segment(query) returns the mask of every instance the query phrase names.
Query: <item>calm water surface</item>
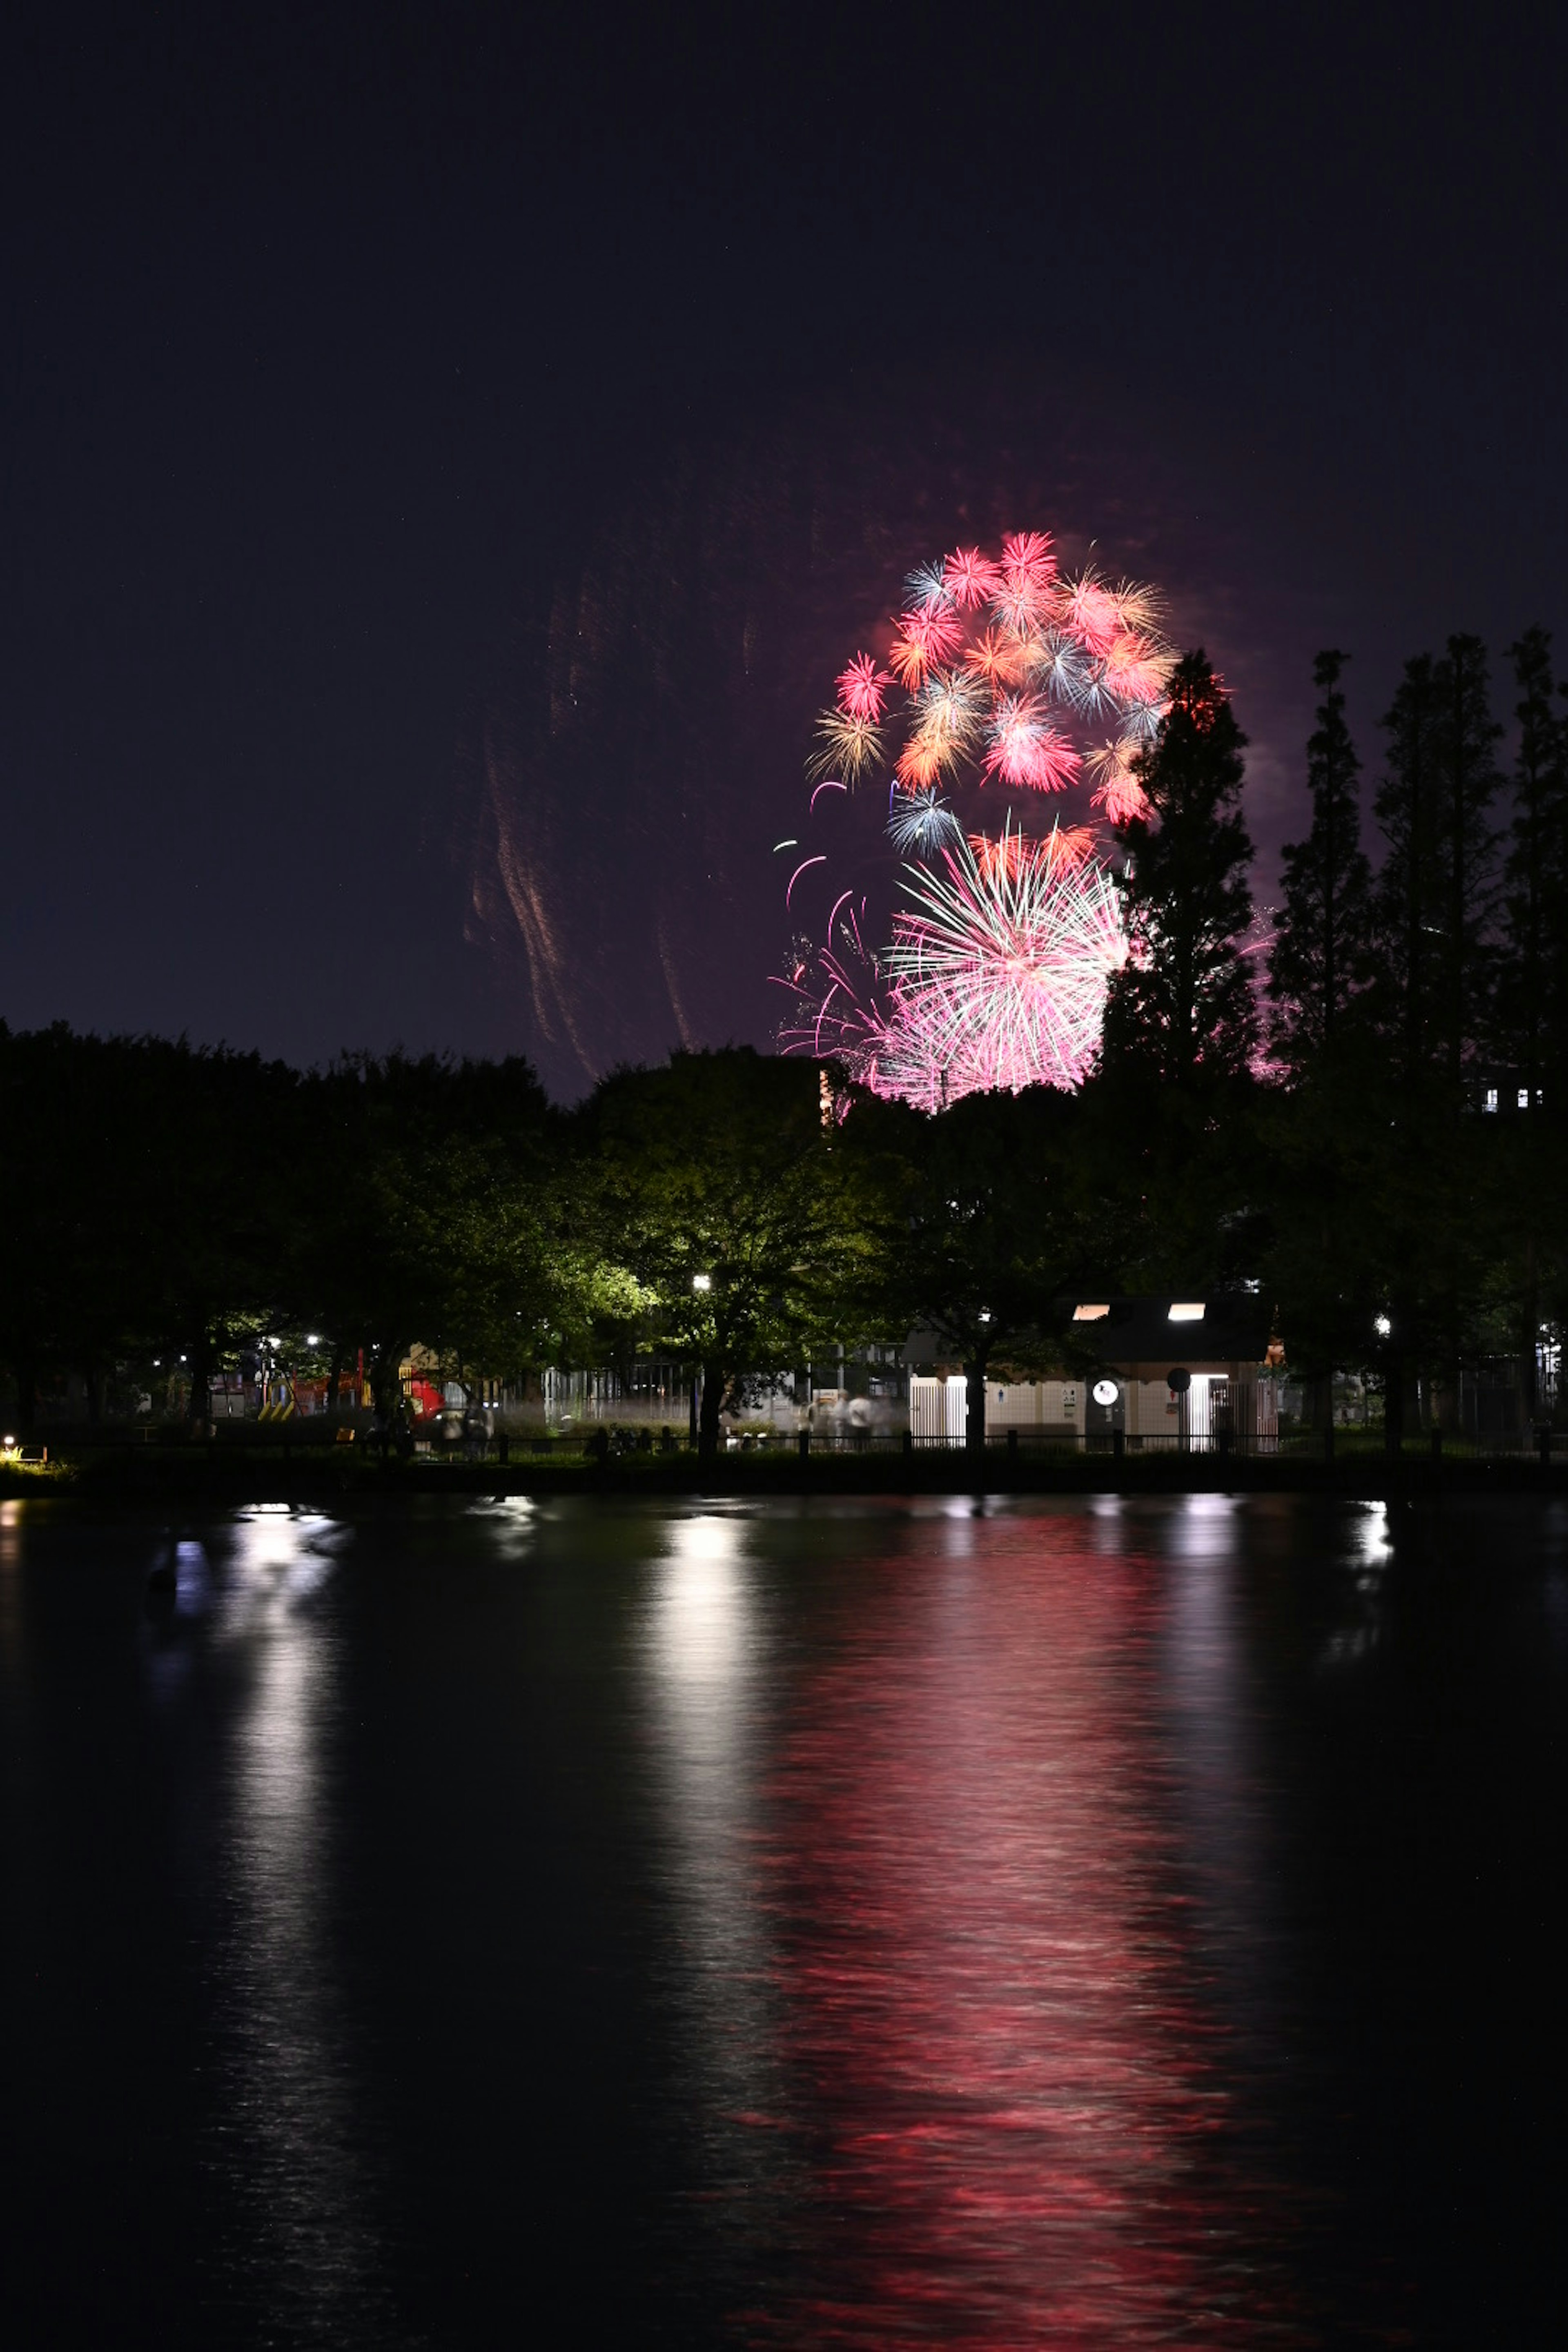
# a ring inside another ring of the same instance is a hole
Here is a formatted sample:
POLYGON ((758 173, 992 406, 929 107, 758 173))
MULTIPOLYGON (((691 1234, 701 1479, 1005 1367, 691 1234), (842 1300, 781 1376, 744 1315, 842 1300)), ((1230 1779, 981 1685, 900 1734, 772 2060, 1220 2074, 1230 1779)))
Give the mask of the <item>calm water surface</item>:
POLYGON ((1157 1502, 500 1506, 345 1519, 274 1509, 164 1526, 0 1504, 0 1782, 7 2341, 185 2346, 626 2344, 978 2347, 1557 2343, 1564 2340, 1563 1937, 1568 1513, 1526 1503, 1423 1509, 1197 1496, 1157 1502), (149 1601, 148 1571, 173 1560, 177 1591, 149 1601))

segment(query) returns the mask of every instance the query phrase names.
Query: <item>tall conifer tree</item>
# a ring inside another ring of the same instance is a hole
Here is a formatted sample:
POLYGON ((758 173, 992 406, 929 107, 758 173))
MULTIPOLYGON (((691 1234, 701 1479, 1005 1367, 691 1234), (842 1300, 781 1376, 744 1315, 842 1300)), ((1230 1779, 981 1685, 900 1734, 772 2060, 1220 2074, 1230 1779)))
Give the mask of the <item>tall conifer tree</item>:
POLYGON ((1493 880, 1497 841, 1489 814, 1501 780, 1494 749, 1502 730, 1490 715, 1487 655, 1482 642, 1472 635, 1449 637, 1447 652, 1435 675, 1437 701, 1436 745, 1442 789, 1442 850, 1446 905, 1443 940, 1441 1020, 1447 1075, 1457 1083, 1468 1053, 1488 1026, 1494 961, 1489 933, 1495 904, 1493 880))
POLYGON ((1510 648, 1520 698, 1515 709, 1521 730, 1514 772, 1514 814, 1504 875, 1506 929, 1498 1005, 1498 1039, 1503 1058, 1514 1065, 1533 1093, 1551 1071, 1554 1109, 1562 1109, 1556 1092, 1568 1074, 1568 729, 1553 709, 1550 635, 1534 626, 1510 648))
POLYGON ((1201 648, 1184 656, 1172 674, 1170 705, 1156 739, 1136 765, 1150 810, 1125 829, 1131 861, 1121 887, 1132 956, 1114 979, 1107 1002, 1101 1059, 1106 1070, 1134 1067, 1184 1087, 1203 1075, 1237 1076, 1247 1069, 1257 1037, 1257 1012, 1239 943, 1252 914, 1247 871, 1254 852, 1238 805, 1245 773, 1242 735, 1221 684, 1201 648))
POLYGON ((1432 977, 1440 893, 1434 666, 1429 654, 1407 660, 1400 686, 1381 724, 1387 737, 1386 771, 1374 797, 1374 813, 1389 845, 1375 895, 1373 925, 1379 975, 1375 992, 1382 1028, 1407 1079, 1427 1065, 1434 1022, 1432 977))
POLYGON ((1384 724, 1388 738, 1387 768, 1373 805, 1391 850, 1379 878, 1374 928, 1379 959, 1382 1026, 1396 1050, 1405 1076, 1438 1070, 1457 1084, 1468 1055, 1488 1031, 1493 959, 1491 940, 1496 842, 1489 814, 1500 781, 1494 748, 1500 730, 1490 716, 1485 648, 1474 635, 1454 635, 1439 661, 1424 655, 1411 660, 1384 724))
POLYGON ((1359 760, 1345 720, 1345 698, 1339 681, 1348 656, 1328 648, 1316 656, 1313 679, 1321 693, 1317 727, 1308 742, 1308 777, 1312 798, 1312 823, 1306 841, 1286 846, 1283 855, 1283 908, 1270 963, 1269 992, 1276 1004, 1272 1039, 1286 1063, 1298 1074, 1317 1057, 1333 1051, 1349 1007, 1366 982, 1371 874, 1360 845, 1359 760))

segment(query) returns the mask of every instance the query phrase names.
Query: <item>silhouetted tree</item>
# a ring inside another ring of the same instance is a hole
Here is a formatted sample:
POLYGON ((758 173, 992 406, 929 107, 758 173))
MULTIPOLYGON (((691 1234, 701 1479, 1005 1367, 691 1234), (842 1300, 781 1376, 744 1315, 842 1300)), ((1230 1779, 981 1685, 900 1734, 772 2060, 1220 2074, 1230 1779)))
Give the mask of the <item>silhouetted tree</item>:
POLYGON ((1439 850, 1437 712, 1432 658, 1423 654, 1408 661, 1393 702, 1380 723, 1387 737, 1386 769, 1374 797, 1374 812, 1388 845, 1374 896, 1373 935, 1378 964, 1374 997, 1381 1030, 1397 1056, 1397 1066, 1407 1080, 1427 1066, 1435 1022, 1433 975, 1441 921, 1442 872, 1439 850))
POLYGON ((1134 765, 1150 809, 1125 828, 1129 863, 1122 887, 1131 958, 1114 979, 1107 1001, 1101 1059, 1106 1071, 1131 1072, 1185 1087, 1203 1076, 1234 1076, 1247 1071, 1257 1037, 1257 1009, 1239 943, 1252 915, 1247 872, 1254 852, 1238 805, 1244 777, 1245 741, 1222 686, 1201 648, 1184 656, 1172 674, 1169 708, 1155 740, 1134 765))
POLYGON ((1312 800, 1312 824, 1307 838, 1283 849, 1283 904, 1270 962, 1269 992, 1277 1008, 1271 1026, 1273 1042, 1283 1061, 1297 1074, 1319 1055, 1332 1052, 1347 1010, 1367 982, 1371 882, 1370 866, 1360 846, 1359 760, 1344 718, 1345 698, 1339 681, 1348 656, 1331 648, 1317 656, 1313 679, 1321 693, 1317 727, 1308 742, 1308 780, 1312 800))
POLYGON ((1558 1081, 1568 1072, 1568 729, 1553 709, 1550 635, 1534 626, 1510 648, 1520 696, 1516 709, 1520 735, 1513 778, 1514 812, 1504 874, 1506 928, 1498 999, 1498 1037, 1504 1059, 1516 1066, 1533 1095, 1549 1066, 1558 1081))
POLYGON ((1065 1357, 1058 1307, 1063 1294, 1102 1257, 1103 1224, 1093 1213, 1091 1184, 1080 1146, 1083 1119, 1080 1103, 1059 1090, 1039 1086, 1017 1094, 974 1092, 931 1118, 892 1106, 868 1104, 857 1108, 849 1124, 881 1130, 901 1167, 897 1204, 903 1229, 886 1276, 903 1331, 921 1326, 934 1333, 941 1349, 961 1364, 966 1382, 968 1449, 979 1455, 985 1444, 985 1386, 995 1364, 1023 1372, 1060 1368, 1065 1357))
POLYGON ((1502 729, 1490 716, 1487 656, 1481 641, 1471 635, 1450 635, 1446 655, 1436 672, 1436 747, 1442 787, 1443 832, 1441 837, 1447 906, 1443 947, 1443 1013, 1447 1076, 1457 1083, 1468 1053, 1486 1029, 1492 957, 1488 933, 1494 905, 1492 886, 1496 845, 1489 813, 1500 782, 1494 749, 1502 729))

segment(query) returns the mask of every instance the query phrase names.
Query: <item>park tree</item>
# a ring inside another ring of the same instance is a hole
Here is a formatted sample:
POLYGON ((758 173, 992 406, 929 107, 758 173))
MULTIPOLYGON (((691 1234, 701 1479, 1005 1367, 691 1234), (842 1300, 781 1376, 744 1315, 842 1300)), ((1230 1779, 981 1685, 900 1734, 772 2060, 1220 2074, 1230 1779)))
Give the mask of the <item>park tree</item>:
POLYGON ((1446 919, 1442 965, 1442 1009, 1447 1077, 1456 1085, 1469 1050, 1488 1029, 1492 964, 1489 931, 1495 903, 1493 878, 1497 844, 1489 812, 1501 781, 1494 750, 1502 730, 1490 715, 1487 652, 1478 636, 1452 635, 1436 671, 1438 763, 1442 799, 1446 919))
POLYGON ((1555 708, 1550 635, 1532 626, 1510 649, 1519 698, 1515 709, 1519 731, 1512 782, 1513 810, 1505 858, 1493 1033, 1496 1055, 1525 1092, 1530 1116, 1502 1123, 1490 1139, 1500 1163, 1499 1223, 1510 1243, 1510 1342, 1518 1354, 1522 1409, 1527 1421, 1538 1412, 1536 1351, 1544 1305, 1562 1292, 1561 1140, 1568 1069, 1568 730, 1555 708))
POLYGON ((923 1328, 963 1370, 966 1387, 966 1444, 978 1456, 985 1445, 985 1384, 997 1365, 1024 1377, 1064 1365, 1063 1297, 1103 1260, 1105 1238, 1081 1153, 1082 1113, 1076 1097, 1039 1086, 1017 1094, 976 1091, 932 1117, 895 1105, 866 1104, 853 1115, 866 1143, 882 1150, 884 1168, 896 1171, 897 1207, 903 1229, 889 1273, 889 1296, 903 1330, 923 1328))
POLYGON ((1515 711, 1520 730, 1513 777, 1513 814, 1504 868, 1505 929, 1497 1005, 1497 1034, 1500 1054, 1531 1089, 1532 1102, 1549 1070, 1554 1082, 1552 1105, 1568 1071, 1568 727, 1554 707, 1550 635, 1541 627, 1531 627, 1510 649, 1519 697, 1515 711))
POLYGON ((1408 660, 1392 704, 1380 723, 1386 737, 1385 771, 1375 793, 1374 813, 1388 846, 1374 894, 1373 935, 1376 966, 1375 1002, 1380 1031, 1395 1057, 1395 1067, 1407 1083, 1428 1066, 1436 1030, 1434 978, 1442 897, 1437 788, 1437 702, 1432 657, 1422 654, 1408 660))
POLYGON ((0 1287, 0 1353, 12 1368, 23 1424, 31 1422, 41 1388, 79 1374, 91 1419, 100 1417, 117 1360, 157 1352, 184 1368, 193 1417, 205 1413, 209 1371, 235 1334, 257 1329, 275 1305, 284 1249, 289 1108, 298 1081, 280 1064, 160 1039, 75 1035, 63 1023, 36 1033, 0 1033, 0 1217, 7 1240, 0 1287))
POLYGON ((1154 740, 1134 764, 1148 807, 1124 829, 1129 861, 1121 885, 1131 957, 1112 981, 1106 1005, 1101 1067, 1187 1089, 1214 1077, 1235 1077, 1247 1071, 1257 1039, 1257 1015, 1240 942, 1252 916, 1247 871, 1254 853, 1240 810, 1245 742, 1222 685, 1201 649, 1184 656, 1171 675, 1169 705, 1154 740))
POLYGON ((1313 812, 1306 839, 1284 847, 1282 904, 1270 961, 1268 989, 1275 1007, 1270 1034, 1276 1053, 1294 1076, 1335 1050, 1348 1013, 1368 980, 1371 871, 1360 844, 1359 761, 1345 719, 1345 698, 1340 682, 1348 656, 1331 648, 1317 655, 1313 677, 1321 696, 1308 748, 1308 781, 1313 812))
POLYGON ((433 1350, 446 1373, 459 1380, 478 1367, 503 1378, 538 1360, 549 1343, 557 1269, 550 1244, 554 1117, 530 1066, 517 1057, 492 1064, 395 1054, 349 1055, 305 1082, 300 1124, 313 1181, 311 1213, 299 1218, 289 1262, 289 1312, 324 1334, 336 1392, 338 1377, 363 1351, 377 1408, 389 1419, 400 1402, 399 1367, 416 1341, 433 1350))
POLYGON ((603 1082, 584 1109, 578 1140, 584 1214, 594 1217, 601 1261, 629 1275, 649 1304, 648 1337, 701 1374, 699 1454, 710 1461, 718 1450, 721 1413, 748 1377, 805 1362, 823 1347, 894 1336, 883 1300, 889 1241, 885 1202, 867 1152, 844 1147, 832 1080, 819 1065, 731 1047, 709 1053, 677 1053, 663 1068, 618 1072, 603 1082))
POLYGON ((1379 880, 1373 929, 1379 971, 1379 1024, 1407 1084, 1436 1076, 1456 1092, 1467 1060, 1489 1030, 1496 842, 1489 814, 1500 782, 1494 748, 1500 730, 1490 717, 1486 652, 1478 637, 1456 635, 1439 661, 1424 655, 1410 660, 1384 724, 1387 739, 1386 770, 1373 805, 1390 848, 1379 880))

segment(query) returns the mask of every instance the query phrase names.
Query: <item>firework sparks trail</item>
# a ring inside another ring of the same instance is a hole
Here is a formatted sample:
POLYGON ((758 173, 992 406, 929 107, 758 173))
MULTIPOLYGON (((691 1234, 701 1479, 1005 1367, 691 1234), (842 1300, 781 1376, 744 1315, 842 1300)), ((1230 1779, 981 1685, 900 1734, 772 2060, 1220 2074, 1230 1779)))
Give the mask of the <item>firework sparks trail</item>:
POLYGON ((1095 1054, 1109 978, 1127 955, 1115 882, 1092 824, 1059 824, 1034 835, 1007 811, 1001 832, 966 830, 952 798, 999 782, 1032 797, 1090 786, 1089 812, 1113 833, 1148 810, 1135 762, 1162 723, 1173 655, 1160 634, 1160 603, 1152 590, 1087 569, 1064 573, 1048 533, 1012 532, 995 555, 967 546, 910 572, 883 659, 859 650, 837 676, 836 706, 821 713, 810 771, 817 789, 848 793, 874 770, 891 767, 886 835, 905 859, 889 944, 871 950, 860 928, 867 900, 810 871, 828 859, 810 856, 791 874, 786 898, 828 908, 824 934, 797 940, 787 978, 796 1012, 778 1034, 784 1048, 841 1058, 863 1083, 931 1108, 977 1087, 1079 1084, 1095 1054), (1089 721, 1110 730, 1098 747, 1073 737, 1089 721))

